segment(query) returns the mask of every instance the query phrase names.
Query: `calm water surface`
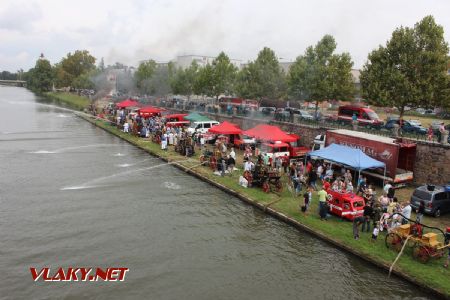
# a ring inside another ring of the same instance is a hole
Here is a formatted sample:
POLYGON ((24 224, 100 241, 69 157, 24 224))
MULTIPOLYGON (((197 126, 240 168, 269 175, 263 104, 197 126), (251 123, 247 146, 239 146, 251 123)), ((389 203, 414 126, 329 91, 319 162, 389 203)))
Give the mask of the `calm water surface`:
POLYGON ((26 89, 0 86, 0 243, 0 299, 123 299, 413 299, 426 299, 430 297, 407 283, 396 278, 388 279, 386 273, 307 234, 298 231, 242 203, 237 199, 152 157, 140 150, 76 117, 69 111, 41 101, 26 89), (29 267, 97 267, 118 266, 131 268, 124 282, 88 282, 56 283, 32 282, 29 267))

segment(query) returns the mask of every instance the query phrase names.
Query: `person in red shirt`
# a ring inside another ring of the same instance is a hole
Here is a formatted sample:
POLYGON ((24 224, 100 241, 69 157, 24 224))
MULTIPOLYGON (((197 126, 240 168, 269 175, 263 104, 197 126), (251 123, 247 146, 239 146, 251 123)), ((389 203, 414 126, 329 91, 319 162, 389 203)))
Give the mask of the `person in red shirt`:
POLYGON ((329 181, 328 180, 324 180, 323 185, 323 187, 325 191, 329 190, 329 189, 331 185, 329 181))

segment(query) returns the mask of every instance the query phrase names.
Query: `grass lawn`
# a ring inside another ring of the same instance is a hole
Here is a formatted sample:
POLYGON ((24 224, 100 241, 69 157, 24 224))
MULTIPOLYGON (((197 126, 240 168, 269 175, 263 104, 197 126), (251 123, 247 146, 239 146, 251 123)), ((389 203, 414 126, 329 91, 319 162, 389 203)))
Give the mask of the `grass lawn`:
MULTIPOLYGON (((290 217, 320 233, 329 237, 342 244, 355 250, 363 255, 371 258, 384 265, 390 266, 398 253, 386 248, 384 241, 385 233, 381 233, 375 243, 370 241, 371 233, 361 233, 361 240, 354 240, 352 233, 352 223, 333 216, 328 221, 321 221, 317 213, 318 207, 318 197, 314 192, 312 203, 307 214, 300 212, 299 207, 302 200, 293 196, 286 187, 286 178, 284 178, 284 188, 282 193, 278 194, 272 193, 266 194, 259 188, 244 188, 238 185, 238 179, 242 172, 242 154, 237 152, 238 158, 237 165, 241 170, 224 177, 214 175, 209 167, 199 165, 199 151, 190 159, 183 158, 171 148, 167 151, 161 150, 159 145, 148 140, 136 137, 119 130, 114 126, 104 121, 98 120, 93 123, 112 133, 141 147, 156 155, 163 157, 186 167, 191 168, 198 173, 223 185, 257 202, 270 207, 290 217)), ((442 268, 443 260, 432 260, 425 265, 412 259, 411 249, 407 249, 396 264, 395 269, 405 273, 409 276, 445 294, 450 297, 450 270, 442 268)), ((423 223, 443 228, 450 225, 449 218, 434 219, 426 216, 423 223)), ((410 198, 411 188, 397 191, 397 195, 401 201, 410 198)))
POLYGON ((78 110, 82 110, 87 107, 91 103, 89 99, 85 97, 76 95, 76 94, 61 92, 50 92, 45 94, 47 97, 58 102, 69 106, 78 110))

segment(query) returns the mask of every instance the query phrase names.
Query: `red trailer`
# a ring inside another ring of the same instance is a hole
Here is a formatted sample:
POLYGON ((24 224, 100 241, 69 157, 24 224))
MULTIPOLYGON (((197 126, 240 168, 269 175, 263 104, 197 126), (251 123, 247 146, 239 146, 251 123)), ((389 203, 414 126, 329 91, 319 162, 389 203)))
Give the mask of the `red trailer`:
POLYGON ((383 174, 383 170, 377 170, 363 171, 362 173, 393 183, 397 187, 413 180, 413 172, 416 154, 416 144, 410 141, 381 136, 356 131, 341 129, 336 130, 328 130, 325 137, 321 136, 316 137, 314 150, 332 144, 338 144, 360 149, 367 155, 386 164, 386 178, 383 174))

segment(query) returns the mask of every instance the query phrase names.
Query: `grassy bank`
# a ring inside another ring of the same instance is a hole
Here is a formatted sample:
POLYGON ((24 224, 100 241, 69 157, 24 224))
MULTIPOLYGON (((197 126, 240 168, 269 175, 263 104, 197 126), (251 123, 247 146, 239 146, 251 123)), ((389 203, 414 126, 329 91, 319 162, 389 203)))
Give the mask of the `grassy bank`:
MULTIPOLYGON (((386 248, 384 242, 385 233, 380 234, 378 241, 374 243, 370 242, 371 233, 361 233, 361 240, 354 240, 352 233, 352 224, 332 216, 328 221, 321 221, 317 215, 318 203, 317 196, 314 195, 310 211, 306 214, 299 212, 300 198, 296 198, 286 189, 279 195, 273 193, 267 194, 258 188, 244 188, 238 185, 238 178, 241 172, 237 171, 231 176, 221 177, 213 175, 210 168, 198 165, 198 151, 194 158, 187 160, 171 149, 167 151, 161 150, 159 145, 148 140, 139 138, 123 132, 108 123, 101 120, 94 120, 84 116, 85 118, 111 133, 116 135, 153 154, 171 161, 179 161, 178 164, 186 168, 190 168, 201 176, 226 187, 230 190, 247 198, 261 206, 268 207, 287 216, 291 219, 306 227, 311 231, 360 256, 364 257, 380 266, 389 267, 396 257, 397 253, 386 248)), ((421 285, 437 291, 445 297, 450 298, 450 270, 442 268, 443 260, 433 260, 426 264, 422 264, 412 259, 411 250, 407 248, 393 269, 413 281, 421 285)))
POLYGON ((87 107, 91 103, 89 99, 85 97, 76 95, 71 93, 61 92, 47 92, 49 93, 45 93, 45 97, 52 100, 64 105, 65 105, 78 110, 82 110, 87 107))

